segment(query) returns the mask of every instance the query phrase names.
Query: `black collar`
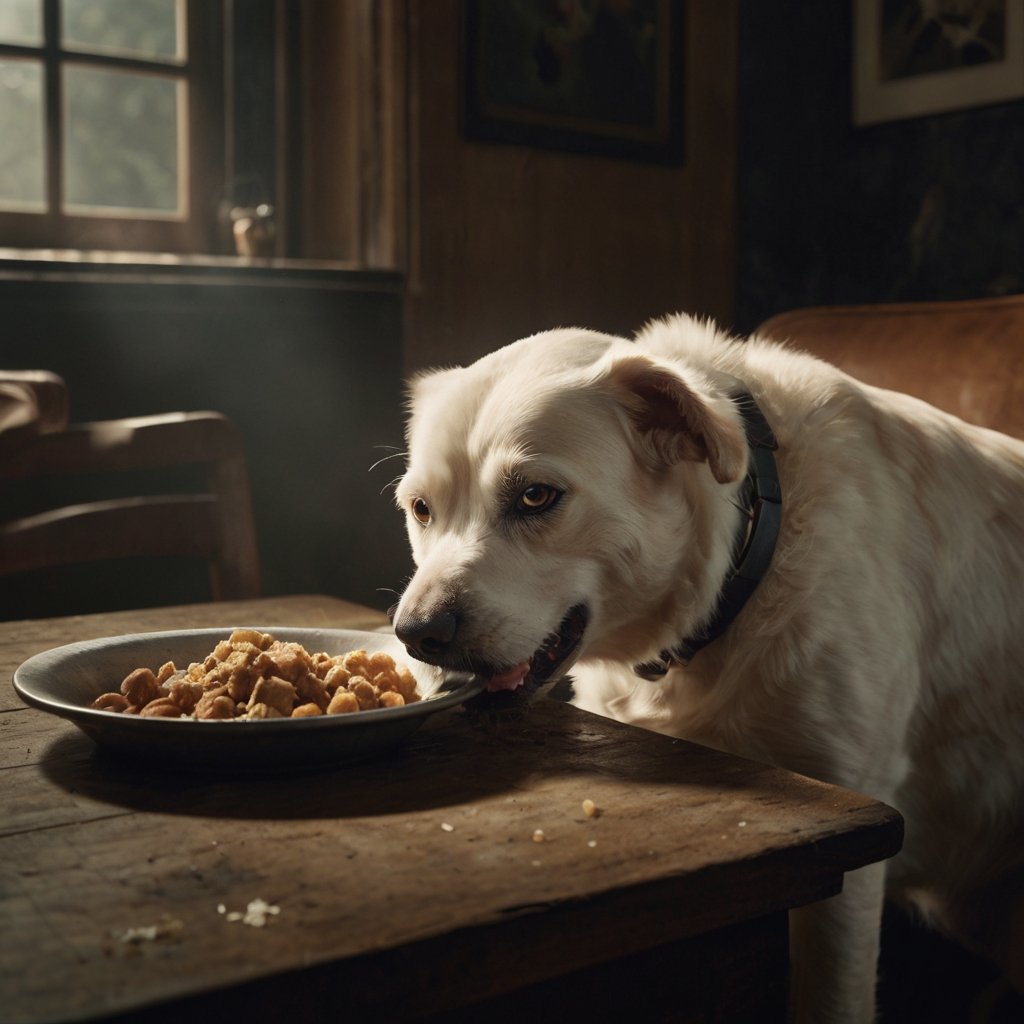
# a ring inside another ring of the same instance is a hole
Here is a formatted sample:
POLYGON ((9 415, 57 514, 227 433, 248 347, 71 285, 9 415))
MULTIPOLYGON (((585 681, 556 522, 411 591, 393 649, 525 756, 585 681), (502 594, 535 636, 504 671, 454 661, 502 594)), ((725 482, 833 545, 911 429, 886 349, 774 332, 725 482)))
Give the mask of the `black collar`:
POLYGON ((739 491, 739 499, 746 514, 741 521, 734 547, 734 567, 724 581, 713 616, 695 636, 684 639, 671 649, 661 652, 660 659, 633 667, 635 673, 649 680, 660 679, 672 666, 688 664, 697 652, 720 636, 737 617, 767 571, 775 549, 781 523, 782 499, 774 455, 778 445, 770 426, 748 391, 742 389, 731 396, 742 417, 749 450, 748 471, 739 491))

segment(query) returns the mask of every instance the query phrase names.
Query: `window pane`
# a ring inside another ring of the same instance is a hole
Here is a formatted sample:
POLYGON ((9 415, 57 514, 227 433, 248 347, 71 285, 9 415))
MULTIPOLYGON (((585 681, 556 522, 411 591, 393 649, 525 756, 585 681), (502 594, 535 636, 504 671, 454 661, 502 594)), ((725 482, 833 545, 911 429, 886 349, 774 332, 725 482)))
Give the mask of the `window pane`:
POLYGON ((179 25, 181 7, 177 0, 62 0, 62 42, 66 47, 93 52, 114 53, 152 59, 177 60, 185 58, 179 43, 184 38, 183 26, 179 25))
POLYGON ((185 84, 172 78, 65 65, 64 72, 64 207, 90 208, 87 212, 144 211, 165 217, 184 214, 179 198, 183 181, 179 135, 179 111, 185 110, 184 97, 185 84))
POLYGON ((41 0, 0 0, 0 41, 25 45, 37 45, 42 43, 41 0))
POLYGON ((0 61, 0 137, 3 141, 0 151, 0 208, 33 211, 46 209, 45 176, 45 143, 42 64, 36 61, 5 59, 0 61))

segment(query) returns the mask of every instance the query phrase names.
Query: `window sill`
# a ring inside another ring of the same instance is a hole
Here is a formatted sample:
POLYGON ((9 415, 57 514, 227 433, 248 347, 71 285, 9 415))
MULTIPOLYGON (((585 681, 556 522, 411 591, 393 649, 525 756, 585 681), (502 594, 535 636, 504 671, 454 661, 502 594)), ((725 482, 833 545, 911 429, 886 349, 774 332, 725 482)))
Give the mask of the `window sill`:
POLYGON ((180 283, 251 285, 255 286, 308 284, 378 290, 400 291, 403 277, 398 271, 361 269, 353 264, 323 260, 122 252, 91 250, 22 249, 0 247, 0 280, 120 281, 126 283, 151 283, 170 280, 180 283))

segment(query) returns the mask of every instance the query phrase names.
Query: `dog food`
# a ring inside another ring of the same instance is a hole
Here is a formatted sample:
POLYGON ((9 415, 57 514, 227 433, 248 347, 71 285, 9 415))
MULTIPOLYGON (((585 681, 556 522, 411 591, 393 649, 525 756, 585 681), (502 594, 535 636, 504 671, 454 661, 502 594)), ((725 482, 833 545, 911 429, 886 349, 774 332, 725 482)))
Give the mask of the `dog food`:
POLYGON ((407 667, 399 667, 388 653, 357 650, 334 656, 323 653, 309 653, 298 643, 279 641, 257 630, 239 629, 219 643, 210 655, 180 671, 172 661, 164 664, 155 672, 146 666, 135 669, 122 681, 119 692, 104 693, 92 703, 93 708, 146 717, 188 717, 200 720, 239 720, 343 714, 371 709, 397 707, 420 700, 415 678, 407 667))

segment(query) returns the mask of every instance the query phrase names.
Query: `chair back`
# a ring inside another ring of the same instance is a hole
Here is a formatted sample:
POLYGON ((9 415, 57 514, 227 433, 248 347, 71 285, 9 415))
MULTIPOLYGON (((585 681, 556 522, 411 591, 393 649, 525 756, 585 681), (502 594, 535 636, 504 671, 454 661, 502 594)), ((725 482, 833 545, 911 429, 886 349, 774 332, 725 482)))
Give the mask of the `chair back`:
MULTIPOLYGON (((187 558, 205 560, 209 567, 209 597, 215 600, 242 599, 260 595, 260 565, 247 466, 241 439, 234 422, 216 412, 180 412, 167 414, 48 427, 20 443, 0 448, 0 488, 10 499, 0 502, 0 526, 0 577, 89 562, 131 558, 187 558), (175 483, 172 493, 132 493, 96 498, 95 480, 108 489, 122 479, 135 486, 139 473, 144 470, 155 483, 175 483), (29 492, 60 494, 57 507, 11 509, 29 492), (70 500, 69 495, 81 486, 85 500, 70 500), (179 483, 190 471, 194 474, 183 492, 179 483)), ((159 580, 153 580, 153 590, 159 593, 159 580)))
POLYGON ((1024 439, 1024 295, 991 299, 807 308, 782 313, 764 322, 754 334, 784 342, 827 360, 866 383, 911 394, 973 423, 1024 439))

